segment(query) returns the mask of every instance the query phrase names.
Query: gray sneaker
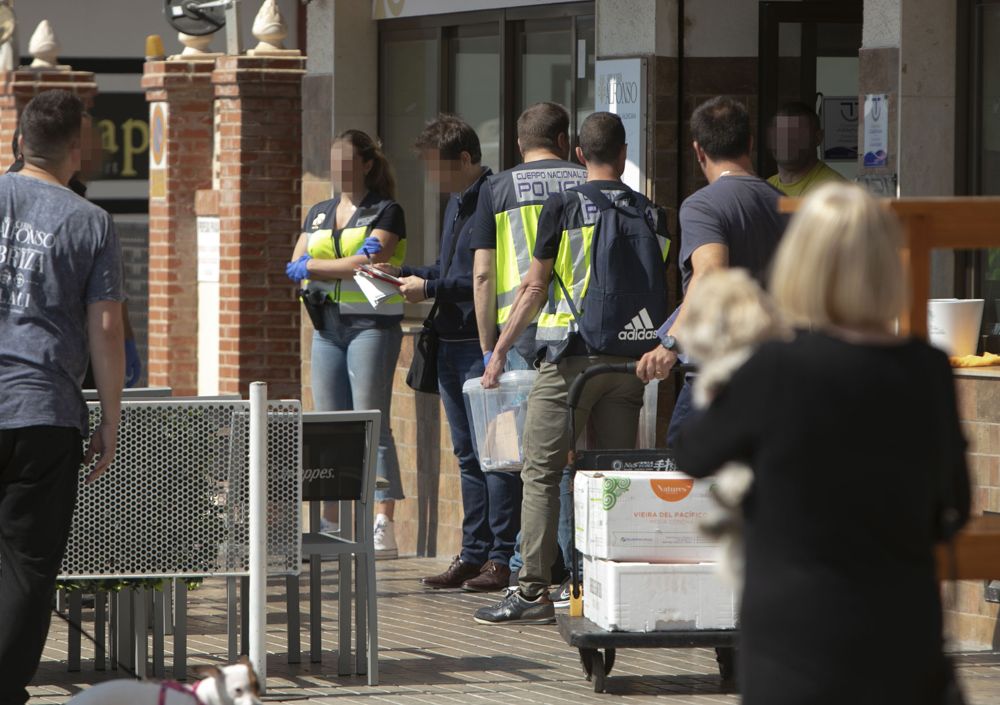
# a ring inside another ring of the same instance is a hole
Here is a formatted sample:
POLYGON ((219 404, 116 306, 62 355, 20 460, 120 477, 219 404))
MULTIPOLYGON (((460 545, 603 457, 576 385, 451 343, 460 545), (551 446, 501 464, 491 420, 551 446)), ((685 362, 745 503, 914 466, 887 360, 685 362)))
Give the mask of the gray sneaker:
POLYGON ((532 600, 523 597, 519 588, 508 589, 505 598, 500 602, 489 607, 484 607, 477 610, 474 615, 474 620, 481 624, 551 624, 555 622, 555 609, 546 592, 532 600))

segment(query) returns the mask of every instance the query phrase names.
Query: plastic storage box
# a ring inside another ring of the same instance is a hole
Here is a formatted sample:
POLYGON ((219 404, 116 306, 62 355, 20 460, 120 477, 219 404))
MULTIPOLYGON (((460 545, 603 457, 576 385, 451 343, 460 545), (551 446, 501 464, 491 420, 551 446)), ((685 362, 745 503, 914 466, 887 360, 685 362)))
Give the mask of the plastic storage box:
POLYGON ((481 385, 481 378, 470 379, 462 386, 472 422, 473 439, 477 449, 482 471, 520 471, 522 464, 522 439, 526 413, 528 395, 539 373, 534 370, 517 370, 502 374, 497 388, 486 390, 481 385))

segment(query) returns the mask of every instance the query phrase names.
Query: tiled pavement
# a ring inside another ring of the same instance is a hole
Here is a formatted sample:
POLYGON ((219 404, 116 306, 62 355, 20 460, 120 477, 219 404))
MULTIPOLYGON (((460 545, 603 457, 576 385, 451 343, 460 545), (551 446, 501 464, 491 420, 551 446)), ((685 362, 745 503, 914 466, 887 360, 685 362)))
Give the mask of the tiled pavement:
MULTIPOLYGON (((336 674, 335 573, 332 567, 324 572, 326 590, 323 664, 287 665, 282 582, 271 587, 268 701, 322 703, 340 705, 390 703, 402 705, 487 702, 522 703, 658 702, 671 705, 739 703, 738 696, 721 688, 713 652, 706 650, 621 650, 605 695, 596 695, 581 674, 576 651, 565 645, 554 626, 493 627, 476 625, 469 617, 474 608, 492 601, 496 597, 454 592, 426 592, 419 587, 418 577, 444 567, 445 561, 430 559, 405 559, 378 563, 381 646, 381 686, 368 688, 363 677, 340 678, 336 674)), ((64 703, 80 688, 108 677, 92 669, 92 651, 84 644, 82 673, 67 674, 65 660, 66 626, 55 619, 40 672, 33 687, 31 704, 64 703)), ((226 657, 224 592, 218 580, 191 594, 189 653, 191 663, 218 663, 226 657)), ((959 668, 971 705, 1000 704, 1000 654, 962 657, 959 668)), ((303 575, 303 655, 308 662, 307 580, 308 570, 303 575)))

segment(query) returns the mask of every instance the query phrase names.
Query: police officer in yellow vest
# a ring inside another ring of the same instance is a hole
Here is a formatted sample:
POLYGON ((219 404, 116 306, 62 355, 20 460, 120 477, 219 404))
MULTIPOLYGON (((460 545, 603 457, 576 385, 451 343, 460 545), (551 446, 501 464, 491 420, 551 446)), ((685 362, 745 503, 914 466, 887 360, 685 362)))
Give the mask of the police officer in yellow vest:
POLYGON ((312 393, 317 411, 376 409, 382 413, 377 459, 377 476, 389 482, 387 488, 376 489, 375 545, 378 558, 393 558, 398 555, 392 521, 395 501, 403 499, 398 459, 390 427, 392 382, 401 344, 402 295, 393 296, 373 308, 352 278, 358 265, 387 262, 400 266, 405 254, 405 226, 403 210, 394 200, 395 184, 390 165, 376 142, 364 132, 350 129, 335 138, 331 154, 331 177, 338 196, 314 205, 305 219, 303 230, 286 271, 290 279, 303 284, 302 296, 315 327, 311 363, 312 393))
MULTIPOLYGON (((523 160, 522 164, 490 177, 481 189, 470 244, 474 252, 473 287, 480 346, 487 362, 497 339, 498 331, 507 325, 517 290, 528 269, 534 247, 539 215, 548 196, 586 182, 586 170, 567 159, 569 151, 569 114, 563 106, 549 101, 529 106, 520 116, 517 124, 518 144, 523 160)), ((534 364, 536 356, 535 325, 533 321, 519 338, 507 357, 507 369, 525 369, 534 364)), ((565 526, 570 523, 572 501, 568 475, 565 482, 565 526)), ((520 539, 508 565, 514 577, 521 568, 520 539)), ((560 538, 564 562, 569 560, 570 534, 562 530, 560 538)))
MULTIPOLYGON (((473 282, 475 307, 481 347, 485 355, 493 350, 499 330, 507 325, 517 290, 531 262, 539 215, 545 202, 551 195, 586 182, 586 169, 566 160, 569 150, 569 114, 563 106, 548 101, 530 106, 522 113, 517 122, 518 143, 524 162, 518 166, 490 177, 480 193, 470 245, 474 252, 473 282)), ((534 337, 535 325, 531 323, 515 345, 517 361, 509 360, 512 368, 523 368, 533 361, 537 350, 534 337)))
MULTIPOLYGON (((519 288, 508 322, 497 342, 483 378, 483 387, 494 387, 505 366, 505 357, 525 328, 539 313, 537 337, 546 354, 528 399, 523 440, 522 567, 517 586, 501 603, 476 610, 475 620, 481 624, 554 622, 554 607, 548 592, 555 555, 561 477, 572 442, 567 427, 567 395, 570 384, 583 370, 595 364, 634 361, 659 343, 655 327, 667 318, 666 256, 670 247, 664 212, 619 181, 626 162, 625 129, 618 115, 602 112, 590 115, 581 125, 577 155, 587 166, 588 182, 549 199, 541 212, 532 262, 519 288)), ((576 428, 582 430, 593 417, 598 448, 634 447, 644 384, 634 375, 622 373, 595 377, 584 389, 577 412, 576 428)))

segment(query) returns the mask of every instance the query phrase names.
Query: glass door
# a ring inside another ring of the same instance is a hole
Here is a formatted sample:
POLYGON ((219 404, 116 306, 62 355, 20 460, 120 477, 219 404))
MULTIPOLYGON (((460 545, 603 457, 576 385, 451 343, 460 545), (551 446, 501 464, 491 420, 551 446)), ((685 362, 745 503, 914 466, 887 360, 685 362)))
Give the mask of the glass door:
MULTIPOLYGON (((971 195, 1000 196, 1000 72, 996 71, 1000 63, 1000 0, 976 0, 971 17, 971 40, 969 44, 968 107, 969 129, 967 190, 971 195)), ((1000 352, 1000 331, 1000 248, 964 253, 957 259, 959 278, 956 296, 985 299, 982 333, 991 337, 986 340, 986 349, 992 352, 1000 352)))
POLYGON ((759 174, 766 178, 777 172, 768 128, 780 107, 790 102, 801 102, 814 109, 819 117, 824 136, 818 156, 850 180, 857 176, 858 78, 858 53, 861 46, 863 4, 861 0, 844 0, 836 3, 808 1, 800 2, 761 2, 759 21, 759 105, 756 165, 759 174))

